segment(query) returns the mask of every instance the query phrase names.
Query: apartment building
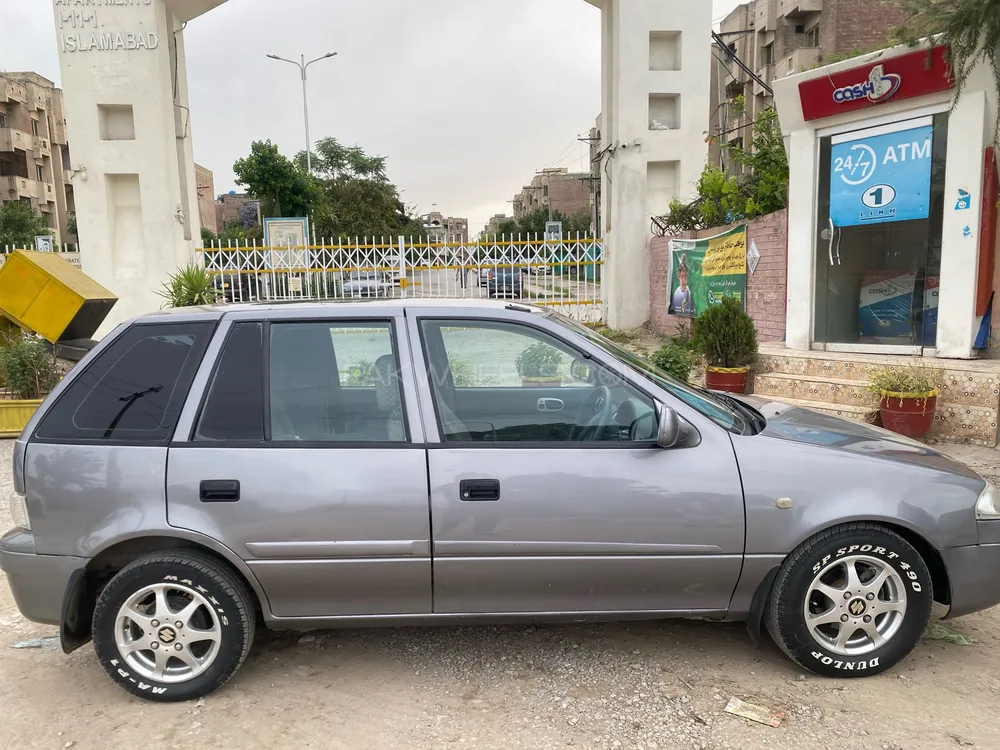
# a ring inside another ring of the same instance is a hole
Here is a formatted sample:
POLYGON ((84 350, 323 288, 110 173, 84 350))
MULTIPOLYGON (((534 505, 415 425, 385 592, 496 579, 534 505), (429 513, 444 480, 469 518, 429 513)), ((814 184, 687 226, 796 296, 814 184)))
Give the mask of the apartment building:
POLYGON ((893 32, 907 17, 900 0, 756 0, 738 6, 720 24, 719 35, 724 45, 713 44, 711 108, 711 131, 716 140, 711 147, 711 157, 714 163, 733 170, 733 165, 728 163, 722 144, 746 144, 751 138, 750 127, 756 115, 772 105, 773 99, 769 87, 774 80, 811 69, 821 64, 886 45, 893 32), (744 63, 754 75, 741 68, 734 56, 744 63), (734 105, 739 96, 744 104, 742 111, 734 105))
POLYGON ((594 182, 591 173, 570 173, 567 168, 547 168, 534 176, 530 184, 523 187, 521 192, 513 198, 514 217, 518 219, 541 208, 549 209, 550 205, 553 213, 558 212, 564 215, 574 214, 582 210, 591 211, 593 196, 592 186, 594 182))
POLYGON ((259 201, 244 193, 231 192, 219 196, 214 205, 216 217, 217 232, 221 233, 227 226, 239 220, 241 210, 248 204, 253 204, 257 206, 258 223, 260 223, 260 216, 259 201))
POLYGON ((467 242, 469 238, 468 225, 468 218, 446 217, 440 212, 434 211, 426 216, 425 224, 428 238, 432 241, 467 242))
POLYGON ((69 232, 70 218, 75 211, 71 167, 62 92, 53 82, 33 72, 0 72, 0 203, 22 201, 30 204, 43 218, 54 234, 54 243, 76 242, 76 237, 69 232))
POLYGON ((510 220, 511 217, 509 217, 504 213, 498 213, 491 217, 484 229, 484 234, 491 235, 499 234, 501 225, 506 221, 510 220))

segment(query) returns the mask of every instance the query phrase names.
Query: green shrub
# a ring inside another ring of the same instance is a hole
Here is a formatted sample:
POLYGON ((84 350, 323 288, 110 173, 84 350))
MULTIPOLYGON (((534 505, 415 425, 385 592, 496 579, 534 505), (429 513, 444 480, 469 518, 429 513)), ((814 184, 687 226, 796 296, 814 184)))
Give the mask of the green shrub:
POLYGON ((721 303, 710 307, 697 318, 694 330, 694 344, 696 351, 703 355, 709 366, 723 368, 740 368, 752 365, 758 350, 757 334, 753 321, 743 309, 741 302, 731 297, 724 297, 721 303))
POLYGON ((215 286, 213 277, 203 267, 190 265, 170 276, 168 281, 164 283, 163 288, 158 294, 165 299, 164 307, 175 308, 215 304, 221 300, 222 296, 219 290, 215 286))
POLYGON ((17 334, 7 345, 0 348, 0 372, 9 392, 21 399, 38 399, 50 391, 58 381, 59 377, 55 364, 54 355, 43 340, 35 338, 27 338, 17 334))
POLYGON ((668 343, 655 352, 650 359, 654 365, 675 379, 687 383, 695 363, 692 353, 687 349, 672 343, 668 343))
POLYGON ((908 366, 878 367, 870 369, 868 375, 870 382, 868 386, 869 391, 879 400, 886 395, 904 395, 917 398, 926 398, 936 393, 941 374, 935 369, 917 364, 908 366))
POLYGON ((548 378, 555 377, 558 373, 558 368, 562 361, 562 354, 552 346, 543 342, 538 342, 522 351, 516 360, 515 364, 519 375, 523 378, 548 378))
POLYGON ((693 335, 690 325, 685 323, 680 323, 674 334, 669 337, 669 342, 674 345, 689 351, 693 351, 693 335))

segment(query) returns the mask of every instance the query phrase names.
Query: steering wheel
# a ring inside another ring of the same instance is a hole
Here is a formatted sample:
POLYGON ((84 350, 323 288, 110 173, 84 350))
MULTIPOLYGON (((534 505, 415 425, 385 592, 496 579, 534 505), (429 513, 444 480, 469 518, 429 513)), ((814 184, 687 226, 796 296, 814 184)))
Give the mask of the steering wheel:
POLYGON ((593 440, 600 427, 609 424, 614 411, 611 390, 605 386, 600 386, 593 391, 581 405, 576 415, 574 426, 570 434, 570 441, 581 442, 593 440))

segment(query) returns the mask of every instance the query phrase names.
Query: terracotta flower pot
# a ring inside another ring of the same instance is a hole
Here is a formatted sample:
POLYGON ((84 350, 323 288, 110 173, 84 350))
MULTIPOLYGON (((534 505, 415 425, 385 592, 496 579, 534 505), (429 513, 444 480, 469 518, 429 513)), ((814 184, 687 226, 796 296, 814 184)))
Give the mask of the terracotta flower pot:
POLYGON ((724 368, 708 366, 706 370, 706 387, 711 390, 740 394, 745 393, 750 367, 732 368, 724 368))
POLYGON ((915 439, 923 439, 928 435, 933 425, 939 391, 936 390, 927 394, 883 393, 880 402, 880 413, 882 426, 898 434, 915 439))

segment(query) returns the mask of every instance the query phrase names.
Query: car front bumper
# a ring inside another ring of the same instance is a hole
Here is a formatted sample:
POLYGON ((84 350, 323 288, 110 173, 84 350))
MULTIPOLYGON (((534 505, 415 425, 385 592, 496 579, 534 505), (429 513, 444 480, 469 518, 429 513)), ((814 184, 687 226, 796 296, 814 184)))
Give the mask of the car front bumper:
POLYGON ((52 625, 60 625, 64 599, 68 584, 74 572, 86 566, 88 560, 80 557, 41 555, 35 554, 33 536, 28 532, 15 530, 0 539, 0 568, 5 573, 16 604, 23 616, 32 621, 52 625))
POLYGON ((988 543, 971 546, 957 547, 943 550, 941 554, 947 570, 951 591, 951 603, 947 618, 949 619, 984 610, 1000 604, 1000 543, 988 543))

